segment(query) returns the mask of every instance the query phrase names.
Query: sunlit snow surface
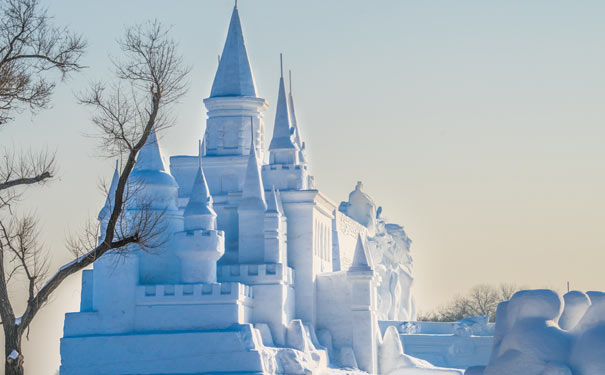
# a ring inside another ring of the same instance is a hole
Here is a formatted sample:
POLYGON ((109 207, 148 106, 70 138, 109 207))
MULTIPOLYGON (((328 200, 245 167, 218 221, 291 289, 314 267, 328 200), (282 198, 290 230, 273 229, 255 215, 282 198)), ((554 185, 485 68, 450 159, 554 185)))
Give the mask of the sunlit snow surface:
POLYGON ((497 313, 497 320, 492 355, 488 366, 484 368, 471 368, 466 371, 466 375, 509 375, 513 374, 532 375, 605 375, 605 294, 598 292, 583 293, 574 290, 562 297, 553 290, 526 290, 516 293, 510 300, 499 305, 497 313))

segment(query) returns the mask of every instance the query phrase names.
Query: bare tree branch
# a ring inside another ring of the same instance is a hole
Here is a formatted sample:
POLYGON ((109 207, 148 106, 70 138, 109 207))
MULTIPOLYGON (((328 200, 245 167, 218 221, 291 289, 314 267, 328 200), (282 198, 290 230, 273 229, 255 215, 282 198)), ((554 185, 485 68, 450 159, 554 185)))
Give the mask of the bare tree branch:
MULTIPOLYGON (((54 175, 54 154, 14 158, 7 153, 0 168, 0 215, 8 212, 8 220, 0 216, 0 317, 4 323, 6 355, 5 368, 6 375, 23 375, 21 338, 29 329, 31 322, 53 293, 67 277, 87 267, 107 252, 122 253, 153 250, 165 242, 164 212, 155 208, 136 181, 128 181, 138 154, 151 134, 172 124, 166 108, 177 101, 185 92, 186 84, 184 79, 189 71, 176 53, 176 45, 158 21, 128 29, 123 40, 119 42, 124 56, 121 61, 113 60, 118 82, 108 85, 94 84, 88 93, 80 98, 80 102, 94 109, 92 120, 106 155, 119 155, 124 162, 115 188, 108 200, 109 207, 103 219, 103 232, 98 235, 102 239, 97 241, 97 226, 88 222, 81 234, 68 240, 66 246, 76 258, 47 279, 47 257, 38 242, 39 234, 36 220, 31 217, 16 218, 10 208, 10 204, 20 197, 21 192, 16 188, 33 183, 43 183, 54 175), (23 275, 27 283, 28 301, 22 316, 16 319, 8 294, 7 278, 11 279, 16 275, 23 275), (20 353, 16 361, 8 355, 12 349, 20 353)), ((70 36, 64 37, 55 34, 56 30, 38 23, 47 20, 46 13, 37 9, 37 0, 8 0, 4 10, 17 18, 7 33, 0 13, 0 42, 4 38, 7 42, 0 50, 0 123, 7 120, 15 102, 28 103, 32 109, 44 107, 54 85, 36 76, 33 82, 25 73, 57 69, 64 75, 81 67, 77 63, 84 45, 80 38, 70 36), (22 83, 3 85, 2 73, 8 74, 7 83, 22 77, 22 83), (34 38, 30 44, 24 44, 22 38, 34 38), (6 100, 2 98, 9 93, 13 96, 6 100), (57 40, 51 41, 48 34, 57 40)))
POLYGON ((83 69, 79 62, 87 44, 82 37, 72 33, 66 29, 53 26, 46 10, 40 6, 38 0, 5 0, 0 8, 0 87, 0 126, 13 118, 13 112, 21 112, 25 107, 34 112, 47 106, 55 86, 54 82, 47 80, 46 73, 52 70, 57 71, 63 80, 69 73, 83 69))
POLYGON ((418 320, 447 321, 458 321, 464 318, 473 316, 486 315, 490 315, 490 321, 494 321, 497 307, 499 303, 510 299, 514 293, 521 289, 514 284, 508 283, 504 283, 497 286, 493 286, 486 284, 481 284, 474 286, 466 295, 457 295, 449 302, 441 306, 434 312, 419 316, 418 320))

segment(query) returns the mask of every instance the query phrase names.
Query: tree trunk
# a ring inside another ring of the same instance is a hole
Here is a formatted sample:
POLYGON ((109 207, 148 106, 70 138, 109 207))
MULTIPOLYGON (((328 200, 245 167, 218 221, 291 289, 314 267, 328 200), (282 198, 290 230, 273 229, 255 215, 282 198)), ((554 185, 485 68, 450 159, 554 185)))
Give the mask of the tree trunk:
POLYGON ((5 375, 24 375, 23 362, 23 356, 21 350, 21 338, 16 327, 5 327, 5 375))

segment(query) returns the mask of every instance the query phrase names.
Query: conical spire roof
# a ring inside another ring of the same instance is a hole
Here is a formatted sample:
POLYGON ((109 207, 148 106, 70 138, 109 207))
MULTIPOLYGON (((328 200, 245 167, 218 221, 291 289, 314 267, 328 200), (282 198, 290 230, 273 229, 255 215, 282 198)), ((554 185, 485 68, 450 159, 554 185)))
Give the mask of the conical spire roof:
POLYGON ((266 203, 263 184, 261 176, 260 167, 256 152, 256 148, 254 144, 254 140, 252 140, 245 178, 240 207, 249 208, 256 208, 266 210, 266 203))
POLYGON ((291 125, 294 130, 293 132, 294 138, 294 142, 299 149, 303 148, 302 147, 302 141, 300 135, 299 129, 298 128, 297 121, 294 104, 292 92, 292 86, 291 71, 289 71, 289 83, 288 104, 291 125))
POLYGON ((100 211, 98 216, 98 220, 103 220, 108 218, 111 211, 112 211, 119 178, 119 173, 118 160, 116 160, 116 164, 114 172, 109 189, 107 198, 106 199, 104 207, 100 211))
POLYGON ((145 144, 139 152, 133 171, 151 170, 165 172, 167 171, 164 161, 163 154, 160 147, 155 128, 153 128, 145 144))
POLYGON ((278 98, 276 110, 276 114, 273 132, 273 136, 268 150, 283 149, 294 149, 296 148, 293 143, 291 137, 291 132, 290 113, 288 107, 288 103, 285 88, 283 73, 280 78, 279 85, 278 98))
POLYGON ((210 97, 243 96, 257 97, 257 91, 245 44, 237 4, 233 10, 228 32, 222 55, 221 55, 218 69, 214 79, 210 97))
POLYGON ((169 172, 164 162, 164 158, 159 143, 155 129, 152 130, 145 144, 140 150, 133 170, 130 176, 131 180, 139 184, 152 185, 160 185, 173 188, 177 186, 176 182, 169 172))
POLYGON ((216 216, 216 214, 212 207, 213 205, 212 199, 201 163, 201 155, 202 149, 200 144, 199 148, 200 150, 198 170, 195 179, 189 201, 184 211, 185 220, 191 216, 207 215, 216 216))
POLYGON ((359 233, 358 237, 355 250, 353 261, 350 268, 350 271, 369 271, 373 270, 373 267, 370 255, 367 252, 365 245, 361 236, 359 233))

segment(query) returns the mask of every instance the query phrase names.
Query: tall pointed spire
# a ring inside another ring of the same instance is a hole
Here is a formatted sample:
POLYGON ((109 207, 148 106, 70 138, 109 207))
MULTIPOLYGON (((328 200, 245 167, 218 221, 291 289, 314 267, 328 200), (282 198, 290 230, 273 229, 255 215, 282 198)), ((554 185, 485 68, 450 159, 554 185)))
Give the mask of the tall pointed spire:
POLYGON ((223 52, 220 58, 219 65, 213 84, 210 97, 241 96, 257 97, 257 91, 245 44, 238 10, 236 2, 234 7, 223 52))
POLYGON ((198 169, 191 193, 189 201, 184 211, 185 230, 202 229, 210 230, 215 228, 215 219, 217 215, 213 209, 213 204, 203 169, 201 164, 202 156, 202 146, 200 140, 199 145, 199 158, 198 169))
POLYGON ((166 172, 167 170, 157 136, 155 129, 153 127, 145 144, 141 149, 137 157, 137 160, 133 170, 134 171, 152 170, 166 172))
POLYGON ((108 217, 113 208, 113 202, 115 198, 116 191, 119 178, 119 169, 118 160, 116 160, 115 168, 114 172, 108 192, 104 207, 103 207, 99 213, 98 218, 99 221, 110 218, 108 217))
POLYGON ((297 121, 294 104, 292 92, 292 73, 289 69, 289 90, 288 99, 290 119, 293 130, 294 142, 297 147, 302 150, 303 144, 298 126, 297 121))
POLYGON ((266 203, 263 184, 261 176, 260 167, 254 143, 254 137, 252 137, 248 162, 247 166, 242 195, 242 201, 239 207, 250 208, 261 208, 266 211, 266 203))
MULTIPOLYGON (((296 148, 293 143, 291 137, 291 130, 290 116, 286 94, 283 74, 283 70, 279 82, 278 100, 277 103, 275 120, 273 132, 273 136, 268 150, 285 149, 294 149, 296 148)), ((280 63, 281 61, 281 53, 280 55, 280 63)))

